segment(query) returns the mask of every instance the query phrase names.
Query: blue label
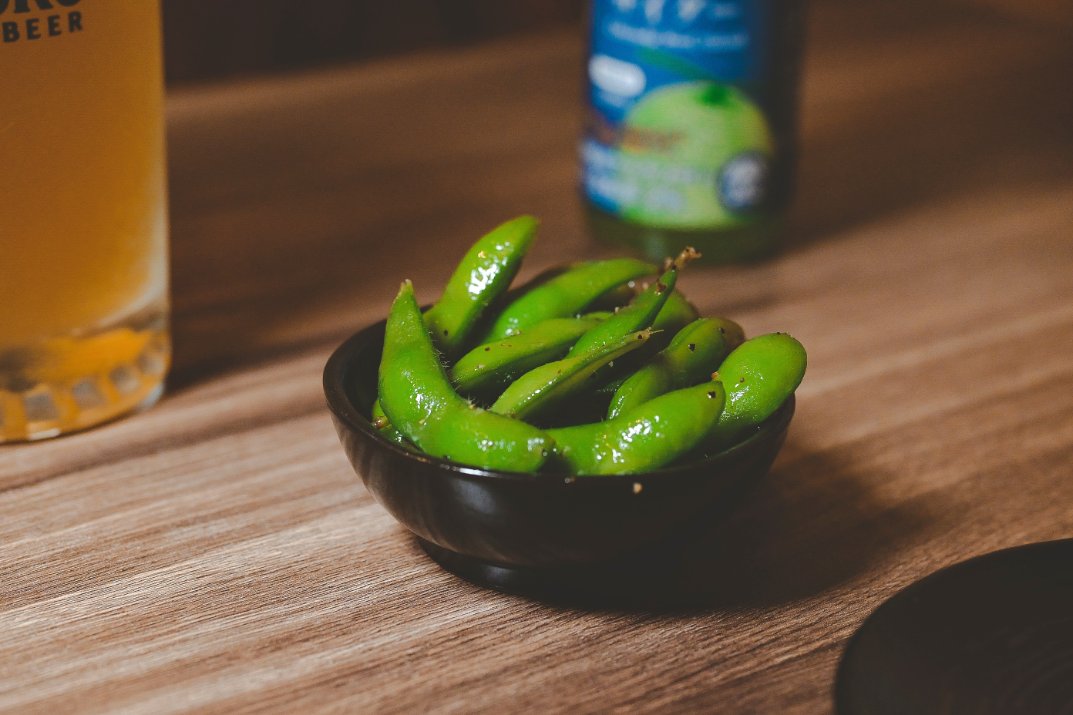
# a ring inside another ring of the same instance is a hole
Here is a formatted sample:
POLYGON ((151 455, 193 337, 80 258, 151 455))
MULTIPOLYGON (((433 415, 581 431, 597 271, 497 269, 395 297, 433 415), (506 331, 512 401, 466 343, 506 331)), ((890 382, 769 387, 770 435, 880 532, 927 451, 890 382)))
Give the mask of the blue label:
POLYGON ((691 229, 716 228, 749 221, 766 205, 775 140, 764 106, 770 58, 772 0, 596 0, 593 4, 591 50, 588 66, 590 114, 581 150, 585 193, 594 205, 636 223, 661 227, 691 229))

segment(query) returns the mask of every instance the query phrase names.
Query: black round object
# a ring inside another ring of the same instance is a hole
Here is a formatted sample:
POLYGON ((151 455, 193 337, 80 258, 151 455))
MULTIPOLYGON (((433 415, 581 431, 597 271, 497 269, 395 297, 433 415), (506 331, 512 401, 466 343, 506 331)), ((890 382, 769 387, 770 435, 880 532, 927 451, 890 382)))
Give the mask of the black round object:
POLYGON ((835 692, 837 712, 843 715, 1020 714, 1073 714, 1073 538, 1002 550, 945 568, 904 589, 879 607, 852 637, 839 667, 835 692))
POLYGON ((469 467, 417 453, 381 438, 368 419, 368 410, 374 400, 385 325, 382 321, 354 335, 334 352, 324 370, 324 389, 338 435, 353 466, 374 498, 420 539, 427 552, 445 568, 482 585, 534 595, 546 595, 557 586, 577 585, 592 564, 619 562, 640 550, 680 534, 698 520, 709 520, 726 510, 716 509, 739 495, 741 483, 755 481, 767 472, 783 442, 794 410, 793 397, 745 441, 722 453, 693 462, 641 474, 586 477, 546 473, 534 474, 514 473, 469 467))

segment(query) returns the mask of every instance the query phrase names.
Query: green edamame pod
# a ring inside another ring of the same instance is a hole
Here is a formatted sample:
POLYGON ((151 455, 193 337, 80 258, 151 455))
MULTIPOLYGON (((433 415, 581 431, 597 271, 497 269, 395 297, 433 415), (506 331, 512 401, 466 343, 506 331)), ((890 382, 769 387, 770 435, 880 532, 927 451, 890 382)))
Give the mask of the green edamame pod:
POLYGON ((383 429, 388 426, 390 423, 380 403, 379 399, 376 399, 373 404, 370 411, 370 420, 374 427, 378 429, 383 429))
POLYGON ((546 430, 555 442, 554 456, 549 463, 578 475, 597 475, 642 472, 662 467, 687 454, 708 435, 716 424, 724 407, 725 395, 723 386, 718 382, 707 383, 666 393, 611 420, 584 425, 546 430))
MULTIPOLYGON (((671 334, 675 333, 700 316, 695 306, 685 298, 681 291, 675 291, 670 296, 652 324, 653 329, 671 334)), ((664 263, 664 270, 674 267, 680 271, 693 261, 698 259, 702 256, 693 246, 687 246, 673 259, 667 259, 664 263)))
POLYGON ((392 424, 408 439, 427 454, 478 467, 525 472, 535 471, 541 467, 553 445, 546 433, 521 421, 475 407, 455 392, 439 359, 415 299, 412 284, 406 280, 402 285, 389 313, 385 331, 384 348, 379 371, 379 393, 381 406, 392 424))
POLYGON ((378 398, 373 404, 371 408, 370 422, 382 437, 401 446, 411 447, 410 443, 406 440, 405 436, 394 427, 384 412, 378 398))
POLYGON ((617 340, 597 347, 587 352, 542 365, 526 373, 510 384, 490 408, 494 412, 522 419, 533 419, 541 413, 545 413, 569 395, 576 393, 589 377, 600 368, 619 357, 642 346, 650 337, 652 331, 644 330, 622 336, 617 340))
POLYGON ((653 322, 651 326, 656 333, 645 349, 632 355, 630 359, 635 370, 654 357, 656 353, 666 348, 673 336, 692 321, 700 317, 698 312, 680 292, 676 290, 669 295, 667 301, 653 322))
MULTIPOLYGON (((469 249, 454 271, 438 301, 424 313, 424 320, 433 337, 434 343, 449 356, 457 355, 486 307, 507 289, 515 276, 535 236, 540 221, 531 216, 524 215, 503 223, 476 241, 469 249)), ((372 417, 382 436, 399 444, 407 444, 405 437, 392 426, 377 400, 373 406, 372 417)))
POLYGON ((525 215, 505 222, 476 241, 461 260, 445 287, 442 296, 425 314, 425 321, 437 344, 449 357, 461 352, 475 324, 489 304, 506 290, 515 276, 534 238, 539 222, 534 217, 525 215))
POLYGON ((667 271, 654 283, 641 293, 630 303, 582 335, 570 350, 569 355, 579 355, 620 339, 624 335, 650 327, 653 321, 674 289, 677 278, 677 269, 672 269, 667 271))
POLYGON ((719 368, 718 375, 727 390, 727 405, 706 445, 710 448, 725 447, 739 441, 748 431, 770 417, 797 388, 803 378, 807 364, 807 354, 799 342, 785 333, 773 333, 755 337, 744 342, 727 356, 719 368))
POLYGON ((665 303, 653 322, 652 327, 655 331, 677 332, 700 316, 696 308, 684 297, 680 291, 675 290, 667 298, 665 303))
POLYGON ((580 336, 598 323, 598 319, 578 318, 553 318, 541 322, 515 335, 496 342, 478 346, 459 359, 449 371, 450 376, 458 391, 464 394, 494 394, 500 392, 521 375, 539 366, 563 357, 580 336))
POLYGON ((575 316, 601 296, 617 286, 642 276, 654 273, 656 269, 652 264, 630 258, 622 258, 581 263, 525 291, 504 308, 491 326, 481 342, 487 343, 507 337, 549 318, 575 316))
POLYGON ((706 381, 731 351, 743 342, 744 336, 742 329, 738 324, 726 319, 701 318, 694 321, 678 332, 667 347, 637 371, 625 379, 612 397, 607 414, 607 419, 612 419, 664 393, 706 381))
POLYGON ((621 307, 629 303, 635 296, 637 292, 636 288, 636 284, 634 280, 630 280, 626 282, 616 286, 593 301, 590 305, 590 309, 612 312, 621 307))

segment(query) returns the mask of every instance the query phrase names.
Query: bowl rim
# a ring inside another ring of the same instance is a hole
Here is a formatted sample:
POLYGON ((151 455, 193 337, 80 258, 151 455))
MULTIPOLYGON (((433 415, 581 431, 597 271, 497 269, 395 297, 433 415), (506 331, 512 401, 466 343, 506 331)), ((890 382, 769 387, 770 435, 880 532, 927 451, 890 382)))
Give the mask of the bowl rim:
POLYGON ((625 484, 632 488, 636 482, 651 477, 663 480, 690 475, 701 466, 716 466, 752 449, 753 445, 771 434, 779 434, 787 429, 796 409, 795 394, 791 394, 777 410, 749 437, 734 445, 703 460, 686 462, 644 472, 603 475, 578 475, 555 471, 519 472, 491 469, 462 464, 407 449, 381 436, 350 398, 347 388, 347 378, 355 354, 385 329, 385 319, 366 326, 345 339, 330 355, 323 370, 322 383, 328 407, 332 414, 350 430, 370 438, 382 448, 401 458, 421 463, 433 468, 448 471, 460 477, 483 480, 516 481, 553 486, 562 486, 625 484))

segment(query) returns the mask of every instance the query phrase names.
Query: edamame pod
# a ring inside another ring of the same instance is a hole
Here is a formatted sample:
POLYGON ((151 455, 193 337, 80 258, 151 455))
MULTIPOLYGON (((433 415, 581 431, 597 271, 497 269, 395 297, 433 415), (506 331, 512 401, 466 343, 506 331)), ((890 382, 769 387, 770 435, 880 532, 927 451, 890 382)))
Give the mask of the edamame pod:
POLYGON ((727 405, 706 445, 710 448, 726 447, 740 440, 750 429, 757 426, 773 414, 797 388, 803 378, 807 364, 807 356, 803 347, 797 340, 785 333, 773 333, 755 337, 744 342, 729 354, 719 367, 718 376, 727 389, 727 405))
POLYGON ((522 419, 533 419, 541 413, 545 413, 565 398, 577 391, 593 373, 616 358, 640 347, 649 339, 652 331, 645 330, 623 336, 617 340, 597 347, 587 352, 540 366, 522 375, 509 386, 490 408, 494 412, 522 419))
POLYGON ((384 412, 378 398, 372 405, 370 419, 371 423, 381 436, 386 439, 402 446, 411 446, 403 434, 394 427, 384 412))
MULTIPOLYGON (((680 292, 676 291, 670 295, 652 324, 653 329, 660 331, 676 332, 700 316, 695 308, 680 292)), ((663 266, 663 272, 673 268, 680 271, 691 262, 702 256, 694 247, 688 246, 674 258, 665 259, 663 266)))
POLYGON ((425 322, 434 337, 435 343, 450 357, 461 352, 475 324, 489 304, 506 290, 515 276, 534 238, 539 222, 533 216, 521 216, 502 224, 476 241, 461 260, 445 287, 442 296, 425 314, 425 322))
MULTIPOLYGON (((424 313, 423 320, 432 334, 433 342, 451 358, 459 352, 487 306, 507 289, 515 276, 535 236, 540 221, 531 216, 524 215, 503 223, 479 239, 471 246, 454 271, 438 301, 424 313)), ((398 444, 407 444, 405 437, 392 426, 377 400, 372 407, 373 423, 384 437, 398 444)))
POLYGON ((641 293, 628 305, 622 308, 581 336, 570 350, 569 356, 579 355, 593 350, 620 339, 624 335, 650 327, 653 321, 674 289, 677 278, 677 269, 672 269, 664 273, 658 280, 641 293))
POLYGON ((716 424, 723 409, 726 395, 720 382, 708 382, 703 384, 666 393, 611 420, 584 425, 546 430, 555 442, 555 452, 550 464, 577 475, 598 475, 641 472, 659 468, 690 452, 708 435, 716 424))
POLYGON ((485 343, 508 337, 549 318, 576 316, 598 298, 617 286, 639 277, 655 273, 656 269, 652 264, 630 258, 622 258, 581 263, 525 291, 503 309, 481 341, 485 343))
POLYGON ((599 415, 606 411, 609 400, 622 380, 648 361, 669 342, 670 337, 655 325, 670 299, 678 294, 682 303, 689 306, 674 289, 677 279, 677 265, 669 262, 670 267, 657 282, 648 286, 628 305, 622 308, 604 323, 580 338, 569 354, 585 350, 602 341, 629 331, 637 330, 651 326, 653 333, 652 337, 643 348, 633 352, 616 366, 609 365, 594 376, 591 384, 596 390, 591 399, 583 397, 576 405, 588 415, 598 402, 604 403, 599 410, 599 415))
POLYGON ((392 424, 408 439, 428 454, 479 467, 524 472, 539 470, 554 444, 545 432, 520 421, 475 407, 454 391, 436 352, 414 296, 412 284, 407 280, 402 285, 389 313, 385 333, 383 354, 379 370, 379 393, 381 406, 392 424))
POLYGON ((652 323, 652 328, 657 331, 676 332, 698 318, 699 314, 695 307, 684 297, 680 291, 675 290, 670 295, 652 323))
POLYGON ((667 347, 623 382, 612 397, 607 414, 607 419, 612 419, 664 393, 706 381, 731 351, 743 342, 744 332, 738 324, 726 319, 701 318, 694 321, 678 332, 667 347))
POLYGON ((541 322, 511 337, 477 347, 459 359, 449 372, 452 382, 461 393, 486 395, 499 393, 521 375, 539 366, 563 357, 579 337, 598 323, 599 319, 579 318, 553 318, 541 322))
POLYGON ((637 292, 635 280, 631 280, 616 286, 607 292, 600 296, 590 304, 590 309, 612 312, 629 303, 635 296, 637 292))

